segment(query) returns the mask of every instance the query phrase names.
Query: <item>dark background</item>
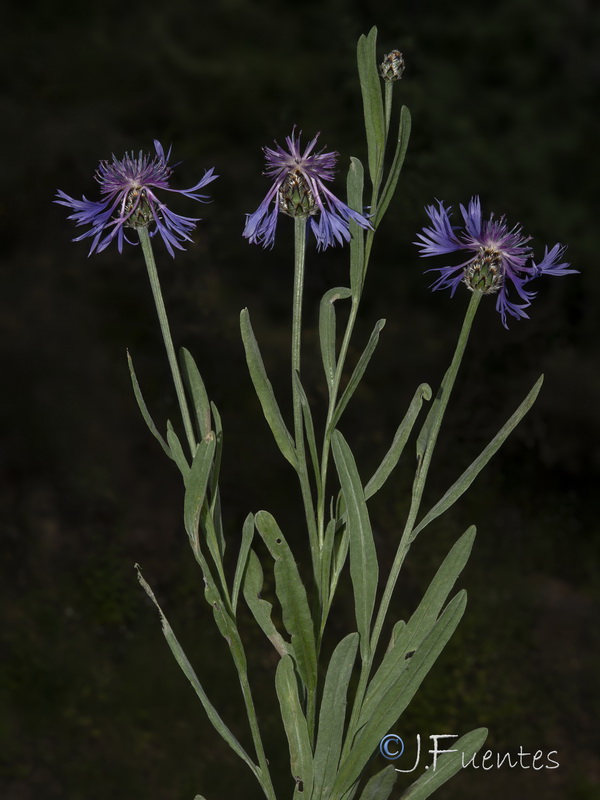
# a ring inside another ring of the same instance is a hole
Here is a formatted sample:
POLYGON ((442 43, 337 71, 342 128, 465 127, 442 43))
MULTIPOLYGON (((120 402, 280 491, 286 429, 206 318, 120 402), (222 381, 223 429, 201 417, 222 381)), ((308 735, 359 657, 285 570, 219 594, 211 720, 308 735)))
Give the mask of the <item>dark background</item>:
MULTIPOLYGON (((288 373, 291 223, 281 219, 275 249, 265 252, 241 239, 244 213, 254 210, 267 190, 260 147, 285 138, 294 123, 341 154, 336 190, 340 195, 350 154, 366 159, 355 55, 357 36, 378 25, 380 55, 398 46, 408 65, 394 96, 413 112, 413 136, 398 192, 378 233, 350 362, 357 358, 377 318, 388 318, 376 355, 342 425, 366 478, 381 458, 417 384, 426 379, 436 388, 451 355, 467 300, 466 291, 433 294, 411 241, 425 221, 423 206, 435 197, 456 204, 479 192, 486 212, 504 213, 535 237, 538 254, 557 241, 569 244, 569 257, 581 275, 541 281, 530 319, 504 330, 490 300, 482 303, 435 458, 426 503, 433 503, 503 424, 542 371, 546 377, 539 400, 504 448, 452 512, 426 530, 411 551, 395 600, 394 618, 410 614, 446 551, 470 522, 480 528, 474 554, 460 582, 471 598, 460 628, 395 731, 407 738, 487 726, 493 752, 558 751, 558 770, 466 770, 436 794, 441 798, 600 798, 599 717, 599 535, 596 519, 600 432, 598 360, 600 284, 597 259, 600 7, 589 0, 505 0, 501 2, 260 2, 80 3, 39 1, 5 6, 0 41, 1 72, 0 319, 0 516, 3 570, 0 681, 0 795, 7 800, 131 798, 259 797, 249 772, 219 740, 162 638, 159 622, 136 580, 132 564, 139 561, 214 702, 244 743, 248 743, 235 674, 212 621, 181 523, 182 488, 177 474, 141 421, 130 387, 124 348, 129 347, 150 408, 160 427, 176 414, 141 254, 135 247, 90 257, 53 197, 57 187, 74 196, 97 196, 92 174, 101 157, 173 143, 176 187, 189 187, 212 165, 218 173, 211 205, 181 211, 204 216, 187 251, 173 260, 159 248, 159 269, 176 342, 192 350, 224 419, 226 443, 222 490, 231 566, 245 513, 267 506, 285 526, 302 568, 307 565, 296 485, 273 444, 251 387, 238 334, 238 311, 248 305, 280 402, 289 403, 288 373)), ((318 254, 311 246, 307 266, 304 380, 317 409, 325 402, 315 329, 317 301, 327 288, 347 282, 345 249, 318 254)), ((269 752, 281 796, 292 790, 272 686, 276 656, 257 634, 248 633, 251 668, 269 752)), ((381 564, 390 564, 406 509, 413 445, 403 465, 372 505, 381 564)), ((347 582, 333 616, 330 644, 353 626, 347 582)))

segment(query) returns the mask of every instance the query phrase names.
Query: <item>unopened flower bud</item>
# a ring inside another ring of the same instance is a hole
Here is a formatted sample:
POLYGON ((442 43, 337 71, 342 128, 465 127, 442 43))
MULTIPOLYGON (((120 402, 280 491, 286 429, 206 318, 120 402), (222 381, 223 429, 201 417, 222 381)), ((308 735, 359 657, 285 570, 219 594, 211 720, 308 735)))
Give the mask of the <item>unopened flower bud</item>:
POLYGON ((502 286, 504 277, 504 272, 501 253, 493 247, 480 247, 477 256, 470 262, 466 265, 463 280, 467 287, 472 291, 479 291, 485 294, 493 294, 499 291, 502 286))
POLYGON ((279 205, 281 211, 293 217, 306 217, 316 214, 318 210, 314 197, 308 182, 303 174, 298 170, 287 175, 279 190, 279 205))
POLYGON ((384 80, 392 82, 400 79, 401 78, 405 68, 405 64, 402 53, 397 50, 393 50, 385 56, 379 68, 381 76, 384 80))

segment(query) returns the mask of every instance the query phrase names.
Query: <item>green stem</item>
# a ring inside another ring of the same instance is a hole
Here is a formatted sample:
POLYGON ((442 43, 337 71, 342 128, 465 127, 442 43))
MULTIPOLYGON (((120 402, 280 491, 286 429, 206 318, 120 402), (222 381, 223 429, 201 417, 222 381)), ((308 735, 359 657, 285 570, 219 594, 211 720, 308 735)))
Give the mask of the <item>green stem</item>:
POLYGON ((304 429, 301 400, 294 378, 295 373, 300 377, 301 355, 302 307, 306 244, 306 217, 294 217, 294 276, 291 361, 295 446, 298 464, 297 468, 307 522, 315 578, 318 582, 318 552, 314 505, 309 481, 304 439, 304 429))
POLYGON ((411 535, 415 525, 431 460, 444 415, 466 347, 474 318, 482 296, 481 292, 475 291, 471 296, 451 364, 445 375, 440 389, 423 427, 429 426, 425 447, 417 467, 409 512, 394 561, 384 591, 371 637, 369 659, 363 663, 356 692, 343 755, 350 749, 360 714, 375 653, 400 571, 411 544, 411 535))
POLYGON ((183 423, 192 458, 194 457, 197 445, 185 395, 184 389, 171 335, 151 243, 147 228, 139 227, 137 229, 147 269, 151 287, 169 363, 181 413, 183 423))

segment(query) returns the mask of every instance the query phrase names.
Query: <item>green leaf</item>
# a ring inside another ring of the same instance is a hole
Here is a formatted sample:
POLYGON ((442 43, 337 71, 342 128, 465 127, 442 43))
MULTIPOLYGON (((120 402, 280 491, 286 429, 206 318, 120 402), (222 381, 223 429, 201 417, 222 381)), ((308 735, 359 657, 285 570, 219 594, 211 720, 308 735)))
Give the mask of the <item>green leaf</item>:
POLYGON ((199 438, 204 439, 212 428, 209 399, 202 378, 195 362, 191 354, 186 348, 182 347, 179 352, 179 359, 184 383, 193 402, 199 434, 199 438))
POLYGON ((127 351, 127 357, 131 379, 135 397, 144 420, 150 431, 159 442, 164 451, 170 459, 174 458, 166 441, 160 434, 149 413, 145 402, 137 379, 129 351, 127 351))
POLYGON ((347 692, 357 651, 359 637, 358 633, 351 633, 338 644, 330 660, 325 681, 319 717, 319 725, 314 758, 314 784, 312 800, 329 800, 332 788, 337 772, 341 750, 345 724, 345 714, 347 702, 347 692))
POLYGON ((407 624, 400 622, 394 627, 392 644, 383 658, 379 668, 369 683, 361 711, 359 727, 366 722, 382 699, 396 684, 401 673, 408 666, 408 660, 413 657, 425 638, 433 628, 452 588, 467 562, 471 552, 476 532, 475 527, 471 525, 453 546, 440 566, 417 608, 407 624))
POLYGON ((378 342, 379 335, 385 324, 386 320, 381 318, 376 324, 365 349, 358 361, 345 389, 336 408, 331 424, 331 429, 336 426, 342 414, 358 385, 363 375, 372 356, 378 342))
POLYGON ((456 628, 464 612, 466 604, 466 592, 461 591, 451 601, 412 658, 406 661, 403 670, 394 683, 373 709, 371 714, 357 734, 352 747, 341 764, 333 790, 332 795, 339 796, 345 793, 359 777, 382 738, 392 727, 410 702, 456 628))
POLYGON ((303 713, 298 693, 298 684, 291 656, 284 656, 277 666, 275 685, 283 722, 289 746, 291 772, 296 782, 297 789, 294 796, 301 794, 306 797, 311 797, 313 781, 313 761, 307 722, 303 713))
POLYGON ((296 370, 293 374, 293 379, 299 398, 303 415, 305 432, 317 485, 320 485, 320 466, 311 411, 305 391, 303 387, 298 373, 296 370))
POLYGON ((357 627, 360 635, 361 655, 364 661, 368 658, 371 620, 375 601, 378 579, 378 562, 364 493, 354 458, 346 441, 339 431, 335 431, 332 438, 332 449, 341 487, 347 508, 347 525, 349 536, 350 570, 354 593, 357 627))
MULTIPOLYGON (((184 525, 193 547, 199 546, 199 529, 200 517, 205 498, 208 481, 213 461, 216 443, 214 432, 209 432, 208 436, 199 443, 187 479, 184 500, 184 525)), ((212 551, 214 543, 209 542, 212 551)))
POLYGON ((163 633, 172 652, 177 662, 194 689, 202 704, 212 725, 238 756, 245 761, 259 781, 261 781, 261 775, 259 767, 255 764, 234 735, 222 719, 210 701, 186 655, 180 645, 151 588, 141 575, 140 567, 136 565, 137 573, 140 583, 158 610, 161 618, 163 633))
POLYGON ((498 433, 476 459, 463 473, 416 527, 411 534, 411 542, 432 521, 443 513, 457 501, 468 488, 529 410, 535 401, 543 383, 543 376, 541 376, 518 408, 498 433))
POLYGON ((246 602, 256 621, 267 637, 281 656, 294 655, 293 646, 285 641, 272 622, 272 604, 260 597, 263 588, 264 580, 263 570, 258 557, 254 551, 250 550, 243 581, 243 592, 246 602))
MULTIPOLYGON (((361 294, 364 278, 365 266, 364 229, 351 219, 349 223, 349 231, 351 235, 350 246, 350 282, 352 293, 357 300, 361 294)), ((362 214, 364 210, 363 194, 364 180, 364 170, 361 161, 351 156, 351 162, 347 178, 347 190, 348 204, 350 208, 362 214)))
POLYGON ((390 203, 395 191, 404 161, 409 141, 411 128, 411 116, 408 108, 402 106, 401 110, 398 137, 396 149, 393 161, 382 193, 375 213, 373 222, 375 229, 378 226, 390 203))
POLYGON ((177 465, 183 477, 184 485, 186 484, 188 479, 190 468, 179 439, 169 419, 167 421, 167 442, 170 448, 171 456, 177 465))
POLYGON ((240 317, 241 334, 250 375, 264 414, 278 446, 284 456, 295 469, 297 468, 297 460, 293 440, 285 424, 275 397, 272 386, 267 376, 261 354, 250 321, 248 310, 243 308, 240 317))
POLYGON ((250 513, 246 518, 243 525, 242 534, 242 540, 238 556, 232 591, 232 608, 234 613, 236 611, 239 593, 244 577, 254 533, 254 516, 250 513))
POLYGON ((489 731, 485 728, 478 728, 462 737, 448 749, 453 749, 458 752, 442 754, 438 757, 435 769, 430 768, 401 795, 400 800, 425 800, 437 789, 463 768, 463 758, 465 765, 470 759, 483 745, 489 731))
POLYGON ((379 772, 372 776, 365 786, 359 800, 386 800, 391 793, 398 775, 394 767, 390 764, 385 767, 379 772))
POLYGON ((431 389, 427 383, 419 386, 404 417, 397 430, 392 443, 382 462, 365 487, 365 498, 368 499, 374 495, 386 481, 398 462, 400 458, 407 440, 411 432, 424 400, 429 401, 431 397, 431 389))
POLYGON ((319 332, 322 361, 330 394, 333 386, 336 367, 336 316, 334 303, 339 299, 346 299, 352 295, 351 290, 343 287, 337 287, 325 293, 320 303, 319 320, 319 332))
POLYGON ((377 37, 377 28, 373 27, 367 36, 362 35, 358 41, 357 52, 358 67, 364 112, 368 151, 369 171, 374 186, 377 184, 385 146, 385 123, 381 87, 381 81, 377 67, 376 43, 377 37))
POLYGON ((293 554, 273 516, 265 511, 259 511, 254 518, 256 526, 275 561, 274 570, 276 585, 276 593, 281 606, 283 623, 290 636, 300 677, 309 690, 315 689, 317 679, 317 669, 316 648, 313 622, 304 585, 301 579, 293 554))

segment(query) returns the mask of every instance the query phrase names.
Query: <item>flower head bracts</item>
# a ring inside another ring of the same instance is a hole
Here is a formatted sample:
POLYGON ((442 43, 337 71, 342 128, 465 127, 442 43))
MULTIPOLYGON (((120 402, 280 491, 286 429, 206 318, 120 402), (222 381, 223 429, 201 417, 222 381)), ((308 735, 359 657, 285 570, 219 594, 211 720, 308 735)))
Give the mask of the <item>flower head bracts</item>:
POLYGON ((319 133, 312 139, 301 154, 299 133, 297 138, 293 129, 291 136, 286 137, 287 151, 276 143, 274 148, 265 147, 266 175, 274 180, 271 188, 256 211, 248 215, 243 234, 251 243, 261 244, 265 247, 273 247, 278 215, 280 211, 291 216, 306 217, 317 240, 317 248, 321 249, 350 240, 349 223, 351 219, 365 229, 372 227, 366 217, 350 208, 340 200, 325 186, 324 181, 332 181, 338 153, 332 152, 313 152, 319 133))
POLYGON ((525 284, 542 274, 559 276, 577 272, 566 262, 561 261, 566 248, 558 243, 550 250, 546 247, 544 258, 538 263, 534 262, 532 249, 528 244, 532 237, 524 236, 520 224, 509 229, 504 216, 496 220, 492 214, 488 220, 482 220, 479 196, 474 196, 466 207, 460 205, 465 227, 451 225, 452 208, 445 209, 443 202, 438 201, 438 207, 428 206, 426 211, 432 223, 431 227, 425 227, 415 243, 421 250, 420 255, 425 257, 441 255, 463 250, 471 254, 467 260, 457 265, 434 268, 440 275, 432 285, 433 290, 450 288, 452 296, 460 283, 464 282, 471 291, 480 291, 486 294, 497 293, 496 309, 501 314, 503 325, 507 327, 507 313, 518 319, 529 317, 525 310, 530 304, 536 293, 525 289, 525 284), (522 302, 516 302, 508 297, 508 282, 522 302))
POLYGON ((116 238, 118 251, 122 252, 123 242, 135 244, 126 237, 125 228, 155 226, 150 235, 160 234, 169 253, 174 256, 174 248, 183 249, 182 242, 191 240, 190 234, 199 218, 184 217, 171 211, 155 194, 154 189, 170 191, 200 202, 208 202, 210 196, 201 194, 199 190, 217 177, 212 168, 206 172, 201 181, 189 189, 173 189, 168 185, 173 169, 168 163, 171 150, 165 155, 162 145, 156 139, 154 143, 156 155, 127 153, 120 161, 113 155, 111 160, 101 161, 95 175, 103 199, 98 202, 86 199, 77 200, 58 190, 56 202, 72 209, 74 213, 69 216, 78 225, 91 225, 90 229, 73 240, 77 241, 93 236, 89 254, 102 251, 116 238))

